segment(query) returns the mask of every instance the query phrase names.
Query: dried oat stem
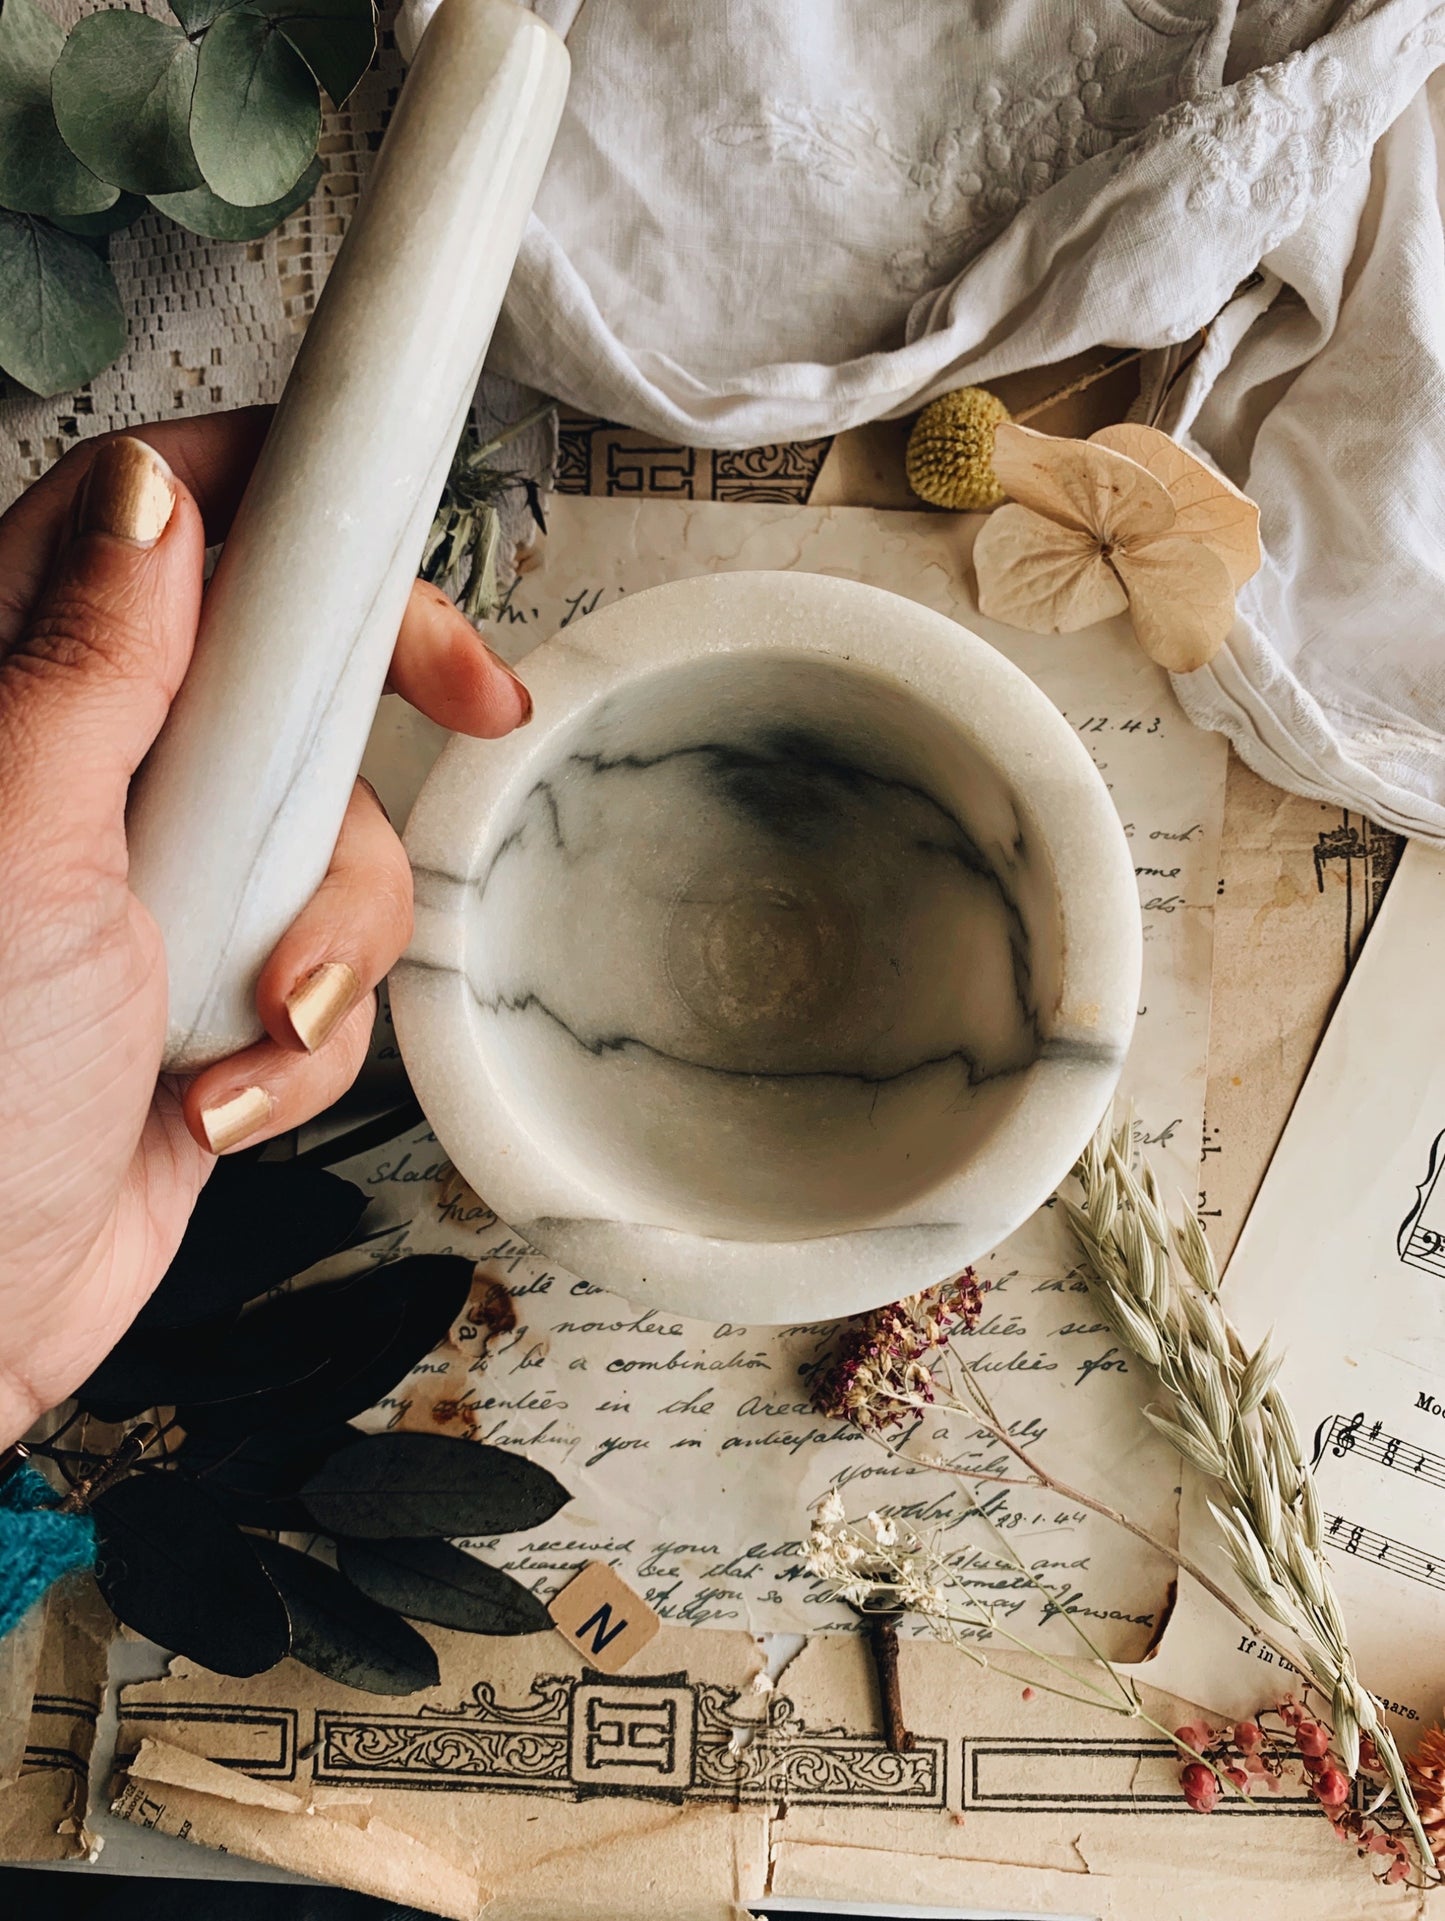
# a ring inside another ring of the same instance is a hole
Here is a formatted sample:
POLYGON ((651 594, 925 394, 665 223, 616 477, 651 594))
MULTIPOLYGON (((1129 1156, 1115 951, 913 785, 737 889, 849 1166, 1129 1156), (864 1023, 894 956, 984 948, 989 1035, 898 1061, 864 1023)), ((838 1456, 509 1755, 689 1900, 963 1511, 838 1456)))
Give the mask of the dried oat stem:
POLYGON ((1280 1358, 1270 1355, 1268 1335, 1251 1355, 1222 1311, 1215 1263, 1197 1218, 1188 1210, 1172 1224, 1147 1160, 1133 1168, 1130 1127, 1104 1123, 1074 1169, 1084 1203, 1060 1202, 1082 1256, 1083 1272, 1095 1309, 1124 1347, 1151 1372, 1168 1398, 1165 1409, 1145 1409, 1146 1417, 1174 1449, 1214 1485, 1210 1507, 1239 1580, 1258 1609, 1284 1629, 1293 1644, 1288 1658, 1330 1702, 1334 1735, 1347 1774, 1358 1774, 1361 1734, 1369 1734, 1417 1846, 1423 1873, 1438 1879, 1404 1763, 1378 1706, 1359 1679, 1322 1548, 1318 1500, 1288 1405, 1273 1385, 1280 1358))
MULTIPOLYGON (((1118 1525, 1182 1570, 1239 1619, 1252 1633, 1268 1641, 1268 1633, 1208 1574, 1174 1545, 1162 1539, 1121 1511, 1061 1479, 1034 1459, 1007 1431, 976 1378, 965 1364, 963 1370, 967 1393, 973 1405, 969 1407, 955 1394, 955 1404, 978 1420, 982 1428, 1026 1467, 1031 1481, 1020 1482, 1013 1478, 972 1472, 966 1468, 949 1469, 962 1477, 974 1481, 995 1481, 1010 1485, 1040 1485, 1118 1525)), ((949 1365, 950 1382, 954 1379, 949 1365)))

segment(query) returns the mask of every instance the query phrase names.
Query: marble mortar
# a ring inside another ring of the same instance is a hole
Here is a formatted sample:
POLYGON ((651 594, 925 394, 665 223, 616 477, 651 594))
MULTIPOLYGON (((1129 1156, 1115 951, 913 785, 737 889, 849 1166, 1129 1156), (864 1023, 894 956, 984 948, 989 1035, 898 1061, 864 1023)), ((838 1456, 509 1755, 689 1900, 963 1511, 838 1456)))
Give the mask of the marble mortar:
POLYGON ((509 1228, 570 1271, 640 1302, 711 1320, 789 1322, 855 1313, 942 1279, 1003 1241, 1062 1180, 1112 1096, 1133 1028, 1139 986, 1142 932, 1131 855, 1104 784, 1070 725, 1024 674, 966 628, 900 597, 841 578, 741 572, 684 581, 626 598, 565 629, 526 660, 536 719, 505 743, 449 742, 416 804, 405 837, 417 880, 416 936, 391 981, 397 1035, 420 1101, 447 1153, 509 1228))

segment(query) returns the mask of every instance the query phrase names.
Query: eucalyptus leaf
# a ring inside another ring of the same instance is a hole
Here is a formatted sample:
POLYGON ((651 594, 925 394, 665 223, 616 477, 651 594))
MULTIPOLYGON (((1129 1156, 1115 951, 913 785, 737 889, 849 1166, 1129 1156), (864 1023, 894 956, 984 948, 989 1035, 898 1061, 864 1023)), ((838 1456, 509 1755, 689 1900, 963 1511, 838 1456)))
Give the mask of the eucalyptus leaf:
POLYGON ((0 0, 0 207, 44 215, 96 213, 114 203, 117 187, 91 170, 64 144, 51 103, 51 73, 66 41, 64 32, 35 0, 0 0))
POLYGON ((108 265, 83 238, 61 232, 30 217, 0 210, 0 369, 43 398, 82 386, 120 355, 126 340, 126 319, 108 265))
POLYGON ((349 1419, 371 1407, 443 1338, 466 1304, 475 1266, 461 1256, 416 1256, 374 1268, 344 1282, 308 1288, 277 1303, 266 1303, 246 1317, 248 1323, 290 1307, 298 1321, 272 1338, 311 1341, 318 1329, 326 1351, 325 1365, 296 1385, 285 1384, 249 1400, 179 1408, 183 1426, 253 1431, 280 1424, 304 1433, 349 1419))
POLYGON ((88 239, 104 237, 128 227, 147 210, 147 200, 143 197, 122 191, 111 206, 97 213, 74 215, 50 215, 51 223, 68 233, 88 239))
MULTIPOLYGON (((312 196, 321 178, 324 166, 316 157, 289 192, 274 202, 259 207, 237 207, 219 198, 204 185, 183 193, 151 196, 152 204, 182 228, 212 240, 238 242, 260 238, 273 229, 312 196)), ((233 1164, 229 1157, 222 1165, 233 1164)), ((264 1163, 272 1167, 283 1163, 264 1163)))
POLYGON ((391 1539, 375 1540, 341 1539, 337 1545, 338 1566, 349 1581, 383 1607, 444 1627, 493 1635, 515 1635, 549 1630, 553 1622, 541 1601, 513 1577, 481 1561, 446 1540, 391 1539))
POLYGON ((336 1570, 281 1543, 257 1543, 258 1558, 278 1589, 291 1621, 291 1656, 328 1678, 373 1694, 406 1695, 434 1685, 440 1678, 436 1654, 425 1638, 393 1612, 364 1595, 336 1570))
POLYGON ((172 11, 188 35, 199 38, 219 15, 244 2, 242 0, 168 0, 172 11))
POLYGON ((217 1673, 240 1676, 261 1672, 285 1656, 292 1632, 285 1605, 258 1558, 251 1542, 200 1489, 172 1471, 147 1471, 130 1476, 98 1495, 91 1504, 98 1536, 96 1578, 102 1594, 121 1621, 167 1649, 191 1657, 217 1673))
POLYGON ((223 12, 207 30, 201 43, 189 126, 192 147, 205 182, 220 198, 240 207, 268 204, 289 193, 314 156, 320 129, 320 110, 316 82, 303 60, 271 19, 246 6, 223 12))
POLYGON ((347 1239, 368 1203, 365 1190, 326 1171, 289 1162, 236 1162, 222 1158, 199 1197, 180 1246, 163 1279, 137 1318, 137 1326, 181 1327, 235 1314, 243 1304, 324 1259, 347 1239))
POLYGON ((71 30, 50 79, 55 118, 65 143, 86 166, 123 189, 138 193, 179 191, 201 183, 187 129, 198 66, 198 51, 184 33, 170 23, 141 12, 117 9, 87 15, 71 30))
POLYGON ((344 103, 368 68, 376 49, 376 21, 372 0, 248 0, 255 9, 275 21, 337 107, 344 103))
POLYGON ((571 1496, 544 1467, 517 1453, 439 1435, 393 1432, 372 1436, 331 1458, 301 1489, 301 1499, 319 1525, 335 1533, 367 1539, 469 1536, 518 1531, 548 1520, 571 1496))

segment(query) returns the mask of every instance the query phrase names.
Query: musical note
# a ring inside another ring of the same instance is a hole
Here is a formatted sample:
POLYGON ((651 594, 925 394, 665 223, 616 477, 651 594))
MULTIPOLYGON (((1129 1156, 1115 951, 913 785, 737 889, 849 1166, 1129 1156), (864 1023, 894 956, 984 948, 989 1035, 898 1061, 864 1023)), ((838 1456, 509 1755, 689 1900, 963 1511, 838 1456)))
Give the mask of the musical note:
POLYGON ((1358 1523, 1352 1523, 1342 1515, 1328 1513, 1325 1517, 1327 1537, 1340 1542, 1346 1552, 1357 1556, 1363 1548, 1375 1562, 1409 1579, 1445 1591, 1445 1569, 1420 1549, 1358 1523))
POLYGON ((1335 1460, 1348 1458, 1357 1463, 1376 1463, 1383 1468, 1409 1474, 1425 1484, 1445 1489, 1445 1456, 1410 1445, 1399 1436, 1384 1433, 1382 1421, 1375 1421, 1366 1429, 1364 1413, 1360 1412, 1348 1418, 1337 1414, 1321 1424, 1316 1437, 1315 1464, 1328 1452, 1335 1460), (1414 1462, 1409 1461, 1409 1453, 1415 1454, 1414 1462))

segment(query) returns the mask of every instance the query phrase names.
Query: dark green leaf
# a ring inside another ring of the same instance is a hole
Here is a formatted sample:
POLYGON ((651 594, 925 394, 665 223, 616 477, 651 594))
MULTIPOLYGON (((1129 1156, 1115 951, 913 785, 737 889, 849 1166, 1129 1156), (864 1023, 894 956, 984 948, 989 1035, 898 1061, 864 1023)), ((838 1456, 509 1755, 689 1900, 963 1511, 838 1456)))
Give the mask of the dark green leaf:
POLYGON ((97 1582, 112 1610, 127 1625, 171 1651, 189 1656, 217 1673, 244 1676, 267 1670, 286 1654, 291 1639, 287 1611, 274 1584, 263 1569, 250 1541, 198 1487, 171 1471, 134 1474, 101 1494, 91 1504, 98 1532, 97 1582))
POLYGON ((244 1303, 315 1264, 345 1242, 368 1203, 364 1190, 324 1171, 287 1162, 235 1162, 223 1158, 202 1191, 180 1247, 160 1285, 140 1313, 137 1326, 182 1327, 233 1315, 244 1303))
POLYGON ((191 1476, 235 1520, 247 1526, 310 1531, 314 1524, 298 1498, 300 1486, 336 1451, 361 1439, 359 1431, 344 1424, 306 1434, 275 1427, 249 1436, 204 1429, 188 1434, 175 1456, 179 1470, 191 1476))
MULTIPOLYGON (((301 1433, 348 1420, 371 1407, 444 1337, 468 1300, 474 1268, 463 1256, 416 1256, 374 1268, 348 1281, 308 1288, 288 1298, 297 1312, 316 1317, 329 1348, 325 1366, 296 1386, 284 1386, 243 1403, 180 1409, 185 1428, 221 1426, 248 1431, 281 1424, 301 1433)), ((247 1323, 277 1311, 283 1303, 267 1303, 246 1317, 247 1323)), ((297 1335, 285 1338, 311 1338, 308 1322, 297 1335)))
POLYGON ((249 0, 255 9, 275 21, 291 45, 296 49, 335 105, 340 106, 349 96, 371 63, 376 48, 376 24, 372 0, 249 0))
POLYGON ((279 1543, 257 1543, 258 1557, 279 1591, 291 1620, 291 1656, 330 1679, 373 1694, 412 1694, 439 1681, 439 1669, 434 1649, 416 1630, 358 1590, 335 1569, 279 1543))
POLYGON ((117 358, 126 342, 126 321, 109 267, 85 241, 27 216, 0 211, 0 369, 43 398, 81 386, 117 358))
MULTIPOLYGON (((204 186, 183 193, 151 196, 152 204, 184 229, 213 240, 238 242, 259 238, 269 232, 312 196, 324 172, 320 158, 315 158, 289 193, 278 200, 261 207, 237 207, 220 199, 204 186)), ((264 1163, 268 1166, 297 1166, 297 1161, 286 1163, 264 1163)), ((234 1165, 230 1156, 221 1165, 234 1165)))
POLYGON ((361 1443, 332 1457, 302 1488, 302 1501, 320 1525, 332 1531, 366 1539, 488 1535, 528 1528, 549 1519, 571 1496, 544 1467, 516 1453, 439 1435, 395 1432, 366 1437, 361 1443))
POLYGON ((234 6, 242 4, 242 0, 169 0, 171 9, 189 36, 199 38, 221 13, 231 10, 234 6))
POLYGON ((78 160, 60 136, 51 103, 51 73, 65 42, 64 32, 34 0, 4 0, 0 8, 0 207, 46 215, 96 213, 115 202, 116 187, 78 160))
POLYGON ((550 1630, 552 1621, 541 1601, 515 1579, 444 1540, 387 1539, 376 1541, 341 1539, 337 1545, 338 1563, 346 1578, 383 1607, 448 1628, 495 1635, 515 1635, 550 1630))
POLYGON ((239 206, 265 205, 284 196, 301 176, 315 152, 321 123, 316 83, 303 60, 271 20, 245 6, 222 13, 202 39, 190 121, 191 144, 206 184, 222 199, 239 206))
POLYGON ((90 14, 72 29, 51 76, 51 97, 60 132, 71 151, 95 173, 129 191, 140 193, 179 191, 199 184, 201 176, 192 152, 187 128, 197 73, 197 49, 177 27, 144 13, 120 9, 90 14))
POLYGON ((85 238, 103 237, 129 226, 146 211, 147 203, 144 197, 122 192, 109 208, 93 214, 51 216, 53 224, 66 232, 85 238))

